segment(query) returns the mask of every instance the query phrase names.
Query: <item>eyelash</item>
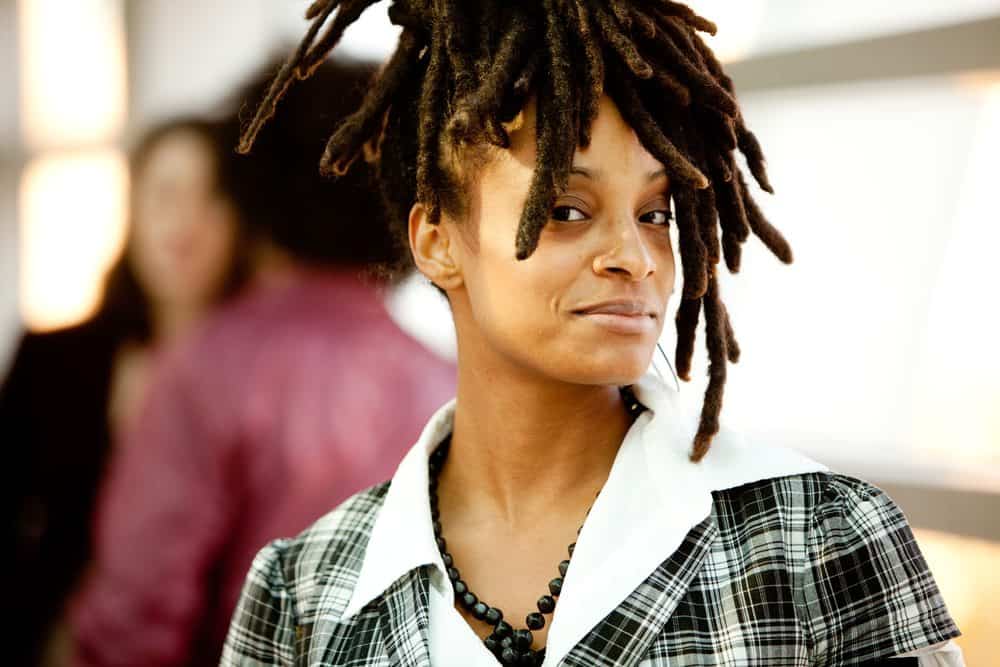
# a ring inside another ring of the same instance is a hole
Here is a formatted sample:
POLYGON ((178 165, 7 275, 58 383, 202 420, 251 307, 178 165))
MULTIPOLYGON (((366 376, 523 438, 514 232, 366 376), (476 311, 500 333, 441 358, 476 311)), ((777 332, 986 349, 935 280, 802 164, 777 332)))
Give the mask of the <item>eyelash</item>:
MULTIPOLYGON (((649 223, 655 226, 668 227, 673 218, 673 213, 668 209, 656 209, 647 212, 640 216, 640 221, 646 222, 642 218, 654 213, 660 213, 664 214, 665 218, 664 222, 660 223, 649 223)), ((567 205, 553 207, 551 218, 560 222, 577 222, 581 220, 569 220, 558 217, 555 213, 561 210, 574 210, 580 213, 585 220, 586 216, 578 207, 567 205)))

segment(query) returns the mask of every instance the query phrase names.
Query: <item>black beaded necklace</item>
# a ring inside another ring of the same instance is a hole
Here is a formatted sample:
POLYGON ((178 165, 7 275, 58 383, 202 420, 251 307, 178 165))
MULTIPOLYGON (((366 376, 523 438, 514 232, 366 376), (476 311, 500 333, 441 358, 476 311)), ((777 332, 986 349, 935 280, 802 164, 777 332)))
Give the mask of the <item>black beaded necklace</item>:
MULTIPOLYGON (((568 570, 575 546, 575 542, 568 546, 568 558, 558 564, 559 575, 548 583, 549 593, 540 597, 536 604, 538 611, 527 615, 525 621, 526 629, 516 629, 504 619, 503 612, 480 599, 472 592, 462 578, 447 547, 442 531, 437 493, 439 476, 450 449, 451 439, 450 435, 434 450, 429 459, 429 494, 432 523, 436 542, 457 600, 475 618, 493 627, 493 632, 483 640, 486 647, 504 666, 541 667, 545 656, 545 648, 535 650, 531 648, 534 638, 531 631, 542 629, 546 622, 545 615, 553 613, 568 570)), ((643 408, 629 386, 619 388, 629 414, 634 418, 643 408)), ((578 535, 582 526, 577 531, 578 535)))

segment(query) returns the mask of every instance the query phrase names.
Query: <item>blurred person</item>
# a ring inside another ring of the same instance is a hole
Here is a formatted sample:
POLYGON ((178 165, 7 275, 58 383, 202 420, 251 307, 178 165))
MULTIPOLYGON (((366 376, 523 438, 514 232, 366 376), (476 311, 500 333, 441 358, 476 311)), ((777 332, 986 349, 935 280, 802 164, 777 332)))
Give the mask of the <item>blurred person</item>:
POLYGON ((230 195, 225 192, 222 163, 232 157, 227 149, 235 130, 190 117, 166 122, 143 135, 130 157, 130 214, 125 249, 109 271, 97 312, 81 324, 46 333, 25 333, 0 393, 0 424, 14 474, 10 484, 15 563, 10 585, 24 612, 16 617, 17 652, 24 651, 23 665, 35 662, 51 626, 90 558, 90 518, 98 485, 118 434, 132 421, 147 384, 151 356, 190 330, 218 301, 234 293, 245 279, 246 263, 240 256, 240 227, 230 195))
MULTIPOLYGON (((212 317, 193 338, 173 351, 158 369, 140 417, 125 438, 127 451, 115 466, 99 506, 96 571, 72 612, 77 665, 217 665, 228 624, 252 557, 269 540, 301 531, 331 506, 390 475, 432 411, 454 391, 454 368, 421 346, 394 323, 383 304, 386 274, 369 274, 368 265, 395 265, 402 251, 386 224, 378 191, 364 169, 336 181, 319 176, 316 165, 323 138, 359 102, 373 74, 373 65, 346 62, 319 66, 310 82, 288 97, 289 113, 262 133, 253 153, 234 165, 237 204, 257 239, 252 288, 212 317)), ((256 80, 235 96, 238 103, 261 98, 270 76, 256 80)))
MULTIPOLYGON (((904 515, 886 493, 862 480, 838 474, 790 449, 747 443, 720 419, 728 364, 739 360, 740 348, 719 290, 721 266, 739 271, 742 245, 753 233, 782 262, 792 262, 791 247, 759 210, 742 170, 741 152, 758 187, 771 192, 761 148, 744 121, 731 80, 699 34, 716 26, 681 3, 610 0, 439 2, 393 0, 388 17, 401 28, 398 46, 355 114, 335 129, 323 153, 322 168, 340 175, 364 157, 375 162, 397 228, 419 270, 448 295, 457 333, 458 391, 432 418, 391 479, 352 497, 298 536, 273 542, 255 560, 227 639, 223 665, 432 665, 436 667, 653 665, 962 665, 961 651, 949 640, 959 634, 904 515), (688 411, 679 393, 648 373, 678 272, 684 277, 676 319, 678 375, 689 381, 698 322, 704 315, 709 381, 698 411, 688 411), (672 227, 676 224, 680 265, 675 267, 672 227)), ((241 143, 247 149, 271 117, 282 123, 281 98, 333 50, 339 38, 373 1, 318 0, 310 6, 308 34, 280 71, 241 143)))

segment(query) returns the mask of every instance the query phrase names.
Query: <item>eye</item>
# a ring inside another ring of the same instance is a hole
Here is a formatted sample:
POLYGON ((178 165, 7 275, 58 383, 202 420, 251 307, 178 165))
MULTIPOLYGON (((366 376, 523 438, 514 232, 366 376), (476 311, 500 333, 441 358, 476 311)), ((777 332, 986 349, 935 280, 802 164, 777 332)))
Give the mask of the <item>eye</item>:
POLYGON ((557 206, 552 209, 551 218, 554 220, 564 222, 572 222, 584 220, 586 219, 586 215, 578 208, 574 206, 564 205, 557 206))
POLYGON ((642 222, 652 224, 658 226, 669 226, 669 222, 673 219, 673 215, 669 209, 656 209, 645 213, 638 219, 642 222))

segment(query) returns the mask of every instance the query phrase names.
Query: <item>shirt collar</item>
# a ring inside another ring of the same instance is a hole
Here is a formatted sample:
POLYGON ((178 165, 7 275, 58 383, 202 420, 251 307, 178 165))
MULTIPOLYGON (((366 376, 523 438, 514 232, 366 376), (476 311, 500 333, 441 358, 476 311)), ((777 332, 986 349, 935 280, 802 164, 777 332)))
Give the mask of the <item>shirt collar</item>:
MULTIPOLYGON (((563 656, 595 625, 622 602, 654 569, 675 551, 689 531, 711 513, 712 492, 775 477, 826 470, 824 466, 790 449, 748 446, 738 434, 723 426, 715 437, 710 450, 700 463, 691 463, 689 456, 699 415, 683 403, 677 390, 648 374, 633 386, 636 397, 648 409, 638 416, 624 438, 607 481, 593 505, 577 541, 571 568, 577 576, 567 576, 548 637, 547 652, 563 656), (615 577, 585 576, 602 572, 615 572, 615 577)), ((454 398, 435 413, 397 469, 373 527, 359 577, 342 618, 352 617, 409 571, 428 564, 445 572, 432 532, 428 493, 428 456, 451 431, 455 409, 454 398)))

